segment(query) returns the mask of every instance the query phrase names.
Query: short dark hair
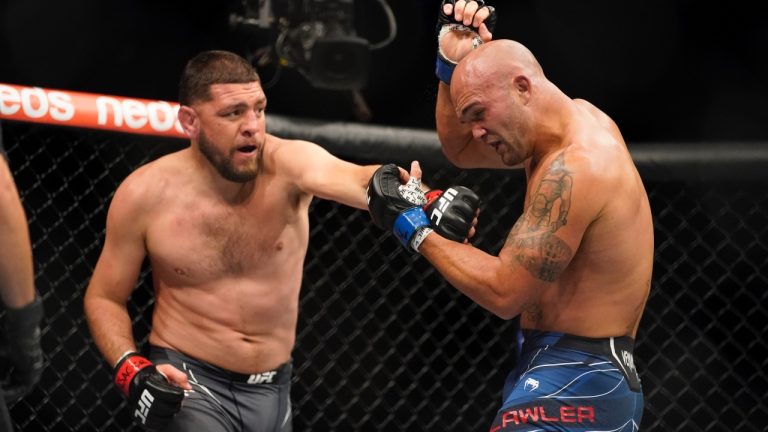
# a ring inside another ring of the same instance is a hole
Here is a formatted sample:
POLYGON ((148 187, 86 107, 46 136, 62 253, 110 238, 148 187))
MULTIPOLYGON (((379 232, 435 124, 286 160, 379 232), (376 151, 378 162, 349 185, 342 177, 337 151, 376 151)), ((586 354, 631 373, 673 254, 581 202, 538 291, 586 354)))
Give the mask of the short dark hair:
POLYGON ((232 52, 215 50, 201 52, 188 61, 183 71, 179 84, 179 103, 183 105, 189 105, 197 101, 206 101, 211 99, 209 88, 212 84, 247 83, 261 80, 252 64, 242 57, 232 52))

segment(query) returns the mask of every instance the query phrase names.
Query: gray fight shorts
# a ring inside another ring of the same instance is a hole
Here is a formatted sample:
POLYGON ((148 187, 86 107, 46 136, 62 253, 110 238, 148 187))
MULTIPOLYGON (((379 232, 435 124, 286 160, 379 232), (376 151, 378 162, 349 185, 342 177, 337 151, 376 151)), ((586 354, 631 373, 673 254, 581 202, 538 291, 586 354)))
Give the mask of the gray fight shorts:
POLYGON ((155 364, 170 364, 187 373, 193 391, 187 391, 180 411, 165 430, 167 432, 197 431, 216 432, 292 432, 290 392, 292 368, 290 360, 275 370, 250 375, 231 372, 167 349, 151 346, 149 358, 155 364))

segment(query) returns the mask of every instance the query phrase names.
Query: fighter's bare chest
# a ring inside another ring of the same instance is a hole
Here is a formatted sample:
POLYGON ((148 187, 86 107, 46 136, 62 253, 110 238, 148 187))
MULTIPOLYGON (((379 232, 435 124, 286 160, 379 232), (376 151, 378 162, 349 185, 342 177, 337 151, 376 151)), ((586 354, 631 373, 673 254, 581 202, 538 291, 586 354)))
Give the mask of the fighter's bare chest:
POLYGON ((210 275, 223 274, 238 275, 270 264, 282 253, 295 248, 302 243, 307 219, 298 208, 278 200, 233 207, 207 203, 192 204, 180 203, 168 207, 155 218, 147 231, 147 249, 154 266, 161 266, 179 275, 199 273, 210 275))

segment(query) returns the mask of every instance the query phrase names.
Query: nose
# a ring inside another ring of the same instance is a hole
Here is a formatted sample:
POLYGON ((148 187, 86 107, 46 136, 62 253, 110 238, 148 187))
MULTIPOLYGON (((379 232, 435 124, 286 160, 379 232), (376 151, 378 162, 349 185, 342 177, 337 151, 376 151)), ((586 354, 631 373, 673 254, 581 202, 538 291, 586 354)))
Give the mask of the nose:
POLYGON ((259 112, 252 111, 248 111, 244 118, 242 128, 242 132, 246 137, 250 137, 254 136, 259 132, 261 125, 260 121, 263 115, 259 112))
POLYGON ((473 138, 480 140, 487 134, 487 131, 482 127, 478 125, 473 125, 472 128, 472 132, 473 138))

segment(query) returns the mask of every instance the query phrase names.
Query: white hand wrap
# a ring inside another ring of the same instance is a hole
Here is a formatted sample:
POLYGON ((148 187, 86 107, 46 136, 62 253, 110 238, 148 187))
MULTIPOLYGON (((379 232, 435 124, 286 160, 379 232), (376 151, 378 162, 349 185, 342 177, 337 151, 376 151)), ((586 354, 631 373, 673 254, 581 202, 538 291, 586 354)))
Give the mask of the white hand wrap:
POLYGON ((458 31, 464 33, 470 33, 472 36, 472 48, 475 49, 483 43, 478 33, 470 27, 461 24, 455 23, 442 26, 438 35, 438 53, 443 59, 455 65, 458 62, 449 58, 442 49, 440 42, 443 36, 452 31, 458 31))
POLYGON ((407 183, 398 187, 399 192, 403 198, 415 205, 422 206, 426 204, 427 202, 424 191, 421 188, 421 179, 416 179, 415 177, 411 177, 407 183))
POLYGON ((433 232, 433 228, 425 228, 418 231, 413 237, 410 243, 411 248, 418 253, 419 251, 419 247, 429 234, 433 232))

